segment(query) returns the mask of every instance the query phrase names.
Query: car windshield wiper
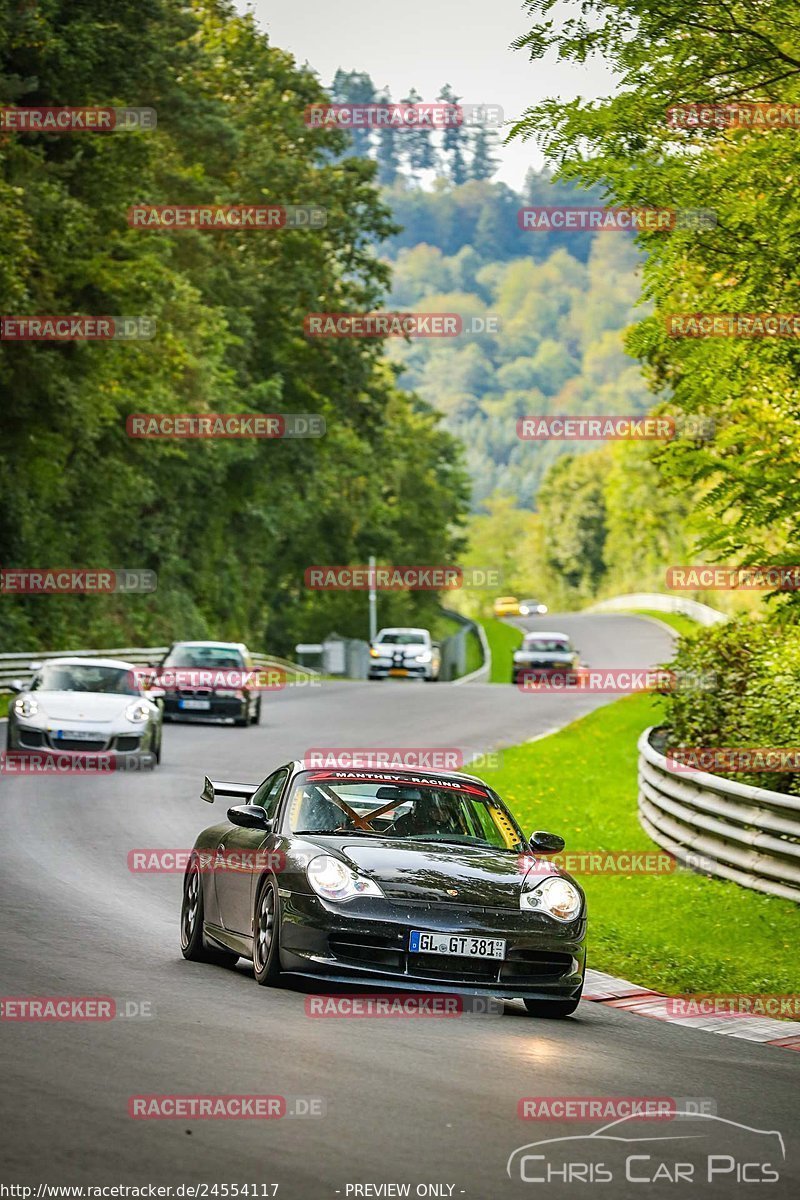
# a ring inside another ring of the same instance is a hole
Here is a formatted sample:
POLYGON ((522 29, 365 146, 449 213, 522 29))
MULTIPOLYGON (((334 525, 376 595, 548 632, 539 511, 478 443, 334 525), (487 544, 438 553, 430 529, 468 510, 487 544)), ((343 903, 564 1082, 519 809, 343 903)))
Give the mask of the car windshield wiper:
POLYGON ((378 837, 385 836, 376 831, 371 831, 359 829, 348 829, 336 828, 334 829, 303 829, 294 831, 295 836, 304 834, 327 835, 360 836, 378 837))
POLYGON ((490 843, 482 839, 474 838, 466 835, 460 836, 456 835, 438 834, 429 834, 409 835, 402 840, 418 840, 458 845, 467 845, 496 850, 504 848, 494 846, 490 843))

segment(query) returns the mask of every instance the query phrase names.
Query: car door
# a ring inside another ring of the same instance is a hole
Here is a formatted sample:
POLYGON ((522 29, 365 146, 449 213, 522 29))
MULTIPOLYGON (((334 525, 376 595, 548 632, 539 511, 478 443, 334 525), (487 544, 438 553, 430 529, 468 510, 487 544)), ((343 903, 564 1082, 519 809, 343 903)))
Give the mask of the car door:
MULTIPOLYGON (((248 859, 259 851, 267 852, 275 846, 277 840, 274 833, 231 825, 218 843, 217 850, 223 864, 214 870, 214 882, 219 913, 223 927, 229 931, 247 935, 251 935, 255 882, 260 873, 252 869, 246 862, 242 869, 235 869, 234 864, 241 853, 248 859)), ((289 772, 289 768, 281 768, 266 779, 253 795, 249 804, 262 806, 269 817, 274 818, 289 772)))

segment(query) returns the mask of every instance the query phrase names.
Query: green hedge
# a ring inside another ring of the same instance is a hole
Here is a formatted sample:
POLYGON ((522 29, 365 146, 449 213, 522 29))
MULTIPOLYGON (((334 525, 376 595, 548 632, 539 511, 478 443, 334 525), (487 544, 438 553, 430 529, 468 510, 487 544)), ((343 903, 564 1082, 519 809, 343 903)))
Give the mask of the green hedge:
MULTIPOLYGON (((666 698, 666 739, 671 747, 796 747, 800 738, 800 626, 779 627, 741 617, 725 624, 707 628, 679 641, 676 656, 670 666, 675 669, 709 676, 707 688, 678 688, 666 698)), ((800 794, 800 773, 756 773, 741 774, 727 773, 726 777, 783 792, 800 794)))

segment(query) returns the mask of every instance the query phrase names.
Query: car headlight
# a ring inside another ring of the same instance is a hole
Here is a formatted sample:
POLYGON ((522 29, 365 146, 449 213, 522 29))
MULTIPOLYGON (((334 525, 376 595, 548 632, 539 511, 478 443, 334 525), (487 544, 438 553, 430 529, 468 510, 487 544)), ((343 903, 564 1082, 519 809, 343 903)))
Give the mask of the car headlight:
POLYGON ((39 710, 39 706, 37 700, 30 696, 21 696, 16 699, 14 703, 14 711, 18 716, 29 717, 36 715, 39 710))
POLYGON ((380 650, 374 647, 370 647, 370 655, 373 657, 380 657, 380 650))
POLYGON ((150 713, 149 707, 143 701, 136 701, 127 707, 125 715, 128 720, 137 723, 148 720, 150 713))
POLYGON ((567 880, 559 877, 551 877, 533 889, 522 891, 520 898, 520 908, 542 911, 560 921, 569 922, 577 918, 580 913, 582 902, 581 895, 575 886, 567 880))
POLYGON ((336 901, 345 901, 363 895, 384 896, 377 883, 349 868, 339 860, 327 855, 321 855, 312 859, 306 869, 308 880, 313 890, 324 899, 336 901))
POLYGON ((430 662, 432 659, 432 653, 429 651, 424 651, 416 656, 416 661, 423 663, 430 662))

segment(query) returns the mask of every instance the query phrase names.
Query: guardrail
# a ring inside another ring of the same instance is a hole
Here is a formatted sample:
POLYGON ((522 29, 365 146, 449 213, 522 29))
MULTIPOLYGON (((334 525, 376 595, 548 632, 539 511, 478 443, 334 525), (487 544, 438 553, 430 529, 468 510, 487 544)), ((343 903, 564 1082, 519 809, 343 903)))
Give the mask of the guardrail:
POLYGON ((441 611, 445 616, 462 625, 458 632, 443 639, 441 645, 441 658, 440 679, 444 681, 457 682, 467 682, 488 675, 490 660, 487 660, 487 646, 482 628, 473 620, 454 610, 442 607, 441 611), (483 655, 483 665, 475 671, 465 675, 467 651, 466 638, 473 635, 478 639, 483 655))
POLYGON ((664 612, 683 613, 705 626, 724 622, 730 619, 728 615, 700 602, 687 598, 655 593, 635 593, 610 598, 591 605, 586 611, 593 612, 614 611, 636 609, 647 609, 664 612))
POLYGON ((645 730, 639 739, 638 810, 640 823, 651 838, 686 866, 760 892, 800 902, 800 798, 737 782, 699 771, 679 772, 669 768, 666 757, 652 746, 653 726, 645 730))
MULTIPOLYGON (((104 649, 87 649, 52 652, 33 652, 0 654, 0 690, 5 689, 11 680, 19 679, 26 683, 30 682, 34 672, 31 664, 63 657, 114 658, 137 665, 157 665, 167 653, 169 646, 155 647, 135 647, 104 649)), ((252 652, 251 656, 255 667, 261 669, 276 667, 302 675, 316 676, 318 672, 277 656, 252 652)))

